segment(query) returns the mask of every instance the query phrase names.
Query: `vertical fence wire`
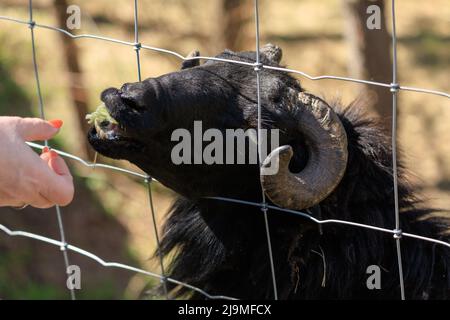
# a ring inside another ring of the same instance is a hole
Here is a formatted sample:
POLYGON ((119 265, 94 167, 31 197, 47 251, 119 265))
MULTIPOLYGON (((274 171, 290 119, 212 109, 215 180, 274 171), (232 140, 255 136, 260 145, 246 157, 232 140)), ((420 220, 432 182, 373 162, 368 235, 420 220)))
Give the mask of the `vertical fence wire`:
POLYGON ((151 214, 152 218, 153 229, 157 246, 157 253, 159 261, 161 272, 161 276, 162 274, 161 280, 163 288, 163 292, 166 299, 169 300, 170 298, 168 289, 167 284, 167 278, 164 265, 163 254, 161 250, 160 241, 157 224, 152 194, 151 185, 152 179, 153 178, 149 177, 144 180, 146 181, 149 201, 151 214))
MULTIPOLYGON (((145 180, 149 201, 149 205, 152 219, 152 223, 154 231, 157 248, 157 253, 159 260, 162 278, 161 279, 163 287, 163 291, 166 298, 169 299, 169 295, 167 285, 167 280, 164 265, 162 253, 160 247, 160 242, 156 218, 154 205, 152 192, 151 187, 152 177, 148 176, 145 180)), ((134 37, 135 45, 134 49, 136 52, 136 57, 138 77, 138 81, 141 82, 142 81, 141 70, 140 57, 140 53, 141 45, 139 41, 138 15, 138 0, 134 0, 134 37)))
MULTIPOLYGON (((262 136, 261 132, 262 120, 261 93, 261 79, 260 72, 262 69, 262 65, 260 61, 260 46, 259 1, 255 0, 254 2, 256 42, 256 66, 253 68, 256 74, 257 96, 257 111, 258 115, 257 126, 257 134, 258 156, 259 165, 261 166, 263 161, 262 156, 262 146, 265 142, 267 147, 268 141, 262 141, 262 136)), ((268 217, 268 210, 265 192, 264 192, 261 179, 260 178, 262 204, 261 209, 263 213, 264 219, 265 230, 267 241, 268 250, 273 289, 274 299, 278 300, 277 286, 274 262, 273 255, 268 217)))
POLYGON ((141 45, 139 41, 138 17, 138 0, 134 0, 134 49, 136 53, 138 80, 139 82, 142 81, 141 72, 140 53, 141 45))
POLYGON ((399 88, 399 84, 397 82, 397 44, 396 23, 395 4, 395 0, 391 0, 391 10, 392 32, 391 36, 392 40, 392 81, 390 90, 392 93, 392 157, 394 193, 395 230, 394 238, 396 243, 397 258, 399 277, 400 291, 401 299, 405 300, 404 280, 402 262, 401 244, 400 242, 402 234, 400 226, 398 191, 398 179, 397 156, 397 96, 399 88))
MULTIPOLYGON (((29 0, 28 4, 29 18, 29 26, 31 33, 32 59, 34 70, 36 86, 37 90, 37 94, 39 102, 39 107, 40 117, 45 120, 45 114, 40 81, 37 61, 34 30, 35 24, 33 20, 33 5, 32 0, 29 0)), ((60 235, 61 241, 63 244, 60 248, 62 252, 64 261, 65 271, 66 276, 68 276, 69 267, 70 263, 68 258, 67 245, 62 216, 60 207, 56 204, 56 212, 58 227, 60 235)), ((70 294, 72 300, 76 300, 75 292, 73 287, 69 286, 68 287, 70 294)), ((45 146, 48 146, 48 142, 49 141, 45 140, 45 146)))

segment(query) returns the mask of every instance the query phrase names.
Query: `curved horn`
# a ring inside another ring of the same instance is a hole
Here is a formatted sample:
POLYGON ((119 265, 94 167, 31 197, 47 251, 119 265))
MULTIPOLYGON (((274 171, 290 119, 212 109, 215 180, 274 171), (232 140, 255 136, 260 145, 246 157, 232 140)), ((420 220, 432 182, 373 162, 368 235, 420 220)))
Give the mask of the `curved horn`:
POLYGON ((310 94, 301 92, 298 97, 300 103, 296 103, 292 111, 298 121, 298 128, 303 134, 307 140, 306 142, 309 154, 309 159, 305 168, 299 173, 292 173, 289 169, 289 163, 293 155, 292 146, 282 146, 272 151, 263 162, 261 169, 261 179, 263 188, 268 197, 276 204, 282 207, 299 210, 311 207, 318 203, 328 196, 340 182, 346 169, 348 153, 346 132, 338 117, 326 102, 310 94), (277 172, 273 174, 273 167, 278 168, 277 172))

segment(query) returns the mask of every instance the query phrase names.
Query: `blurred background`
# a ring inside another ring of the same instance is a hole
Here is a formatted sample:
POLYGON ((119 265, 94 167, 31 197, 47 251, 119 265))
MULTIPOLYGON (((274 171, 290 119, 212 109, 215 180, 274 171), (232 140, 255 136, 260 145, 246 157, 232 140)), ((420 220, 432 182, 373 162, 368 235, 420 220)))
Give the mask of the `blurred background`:
MULTIPOLYGON (((278 44, 284 51, 283 65, 314 75, 338 75, 391 83, 390 1, 346 0, 260 0, 261 42, 278 44), (365 26, 367 5, 377 4, 381 9, 382 30, 369 31, 365 26)), ((85 114, 94 110, 100 104, 99 95, 104 88, 138 80, 134 48, 90 39, 73 40, 57 32, 36 27, 37 57, 47 118, 63 119, 65 126, 51 145, 89 160, 94 156, 85 139, 87 128, 84 119, 85 114)), ((158 261, 151 258, 155 245, 146 187, 141 180, 102 169, 88 169, 69 159, 76 183, 76 196, 74 202, 62 211, 67 241, 96 254, 108 261, 122 262, 159 273, 158 261)), ((139 0, 140 41, 144 44, 172 50, 185 55, 196 48, 204 55, 215 55, 227 48, 234 50, 253 50, 255 41, 253 0, 219 0, 199 1, 177 0, 139 0)), ((443 209, 447 216, 450 210, 450 102, 443 97, 400 91, 399 96, 399 144, 404 153, 402 157, 411 172, 411 181, 424 195, 428 205, 443 209)), ((399 0, 397 4, 398 60, 399 82, 403 85, 450 92, 450 0, 399 0)), ((28 239, 12 238, 0 232, 0 299, 68 299, 62 255, 58 248, 28 239)), ((27 26, 0 20, 0 115, 39 116, 31 53, 30 32, 27 26)), ((67 7, 74 4, 81 8, 81 29, 68 31, 78 34, 88 33, 134 42, 133 0, 34 0, 34 19, 39 23, 66 29, 67 7)), ((78 254, 70 253, 70 263, 80 265, 82 272, 82 290, 76 292, 79 299, 134 299, 148 296, 148 292, 158 281, 123 270, 105 268, 78 254)), ((391 111, 391 95, 389 91, 347 82, 327 80, 315 81, 298 78, 306 89, 329 100, 340 99, 346 104, 362 94, 368 99, 367 111, 380 116, 389 127, 391 111)), ((37 210, 30 208, 21 211, 0 207, 0 223, 14 230, 23 230, 59 239, 55 210, 37 210)), ((153 77, 179 69, 180 61, 172 56, 141 49, 142 77, 153 77)), ((159 184, 153 184, 157 218, 160 226, 175 194, 159 184)), ((28 0, 0 0, 0 15, 28 20, 28 0)), ((98 161, 136 170, 130 164, 99 157, 98 161)))

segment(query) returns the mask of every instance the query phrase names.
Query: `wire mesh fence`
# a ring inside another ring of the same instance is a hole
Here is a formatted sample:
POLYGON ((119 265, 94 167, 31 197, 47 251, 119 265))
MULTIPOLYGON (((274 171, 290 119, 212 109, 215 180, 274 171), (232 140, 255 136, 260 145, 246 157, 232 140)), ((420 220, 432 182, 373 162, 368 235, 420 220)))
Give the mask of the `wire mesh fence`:
MULTIPOLYGON (((254 10, 256 42, 256 61, 253 63, 206 56, 189 57, 167 49, 145 45, 139 42, 139 30, 138 15, 139 11, 138 0, 133 0, 134 12, 134 42, 125 41, 113 38, 90 34, 75 35, 63 29, 52 26, 37 23, 33 18, 33 2, 29 0, 28 4, 29 20, 24 20, 0 15, 0 20, 26 25, 30 28, 32 56, 39 110, 41 118, 45 119, 45 110, 42 95, 36 51, 34 29, 39 28, 60 32, 74 39, 90 39, 132 47, 136 54, 137 80, 142 81, 141 70, 140 51, 144 49, 174 56, 184 61, 195 60, 210 60, 243 65, 253 69, 255 73, 257 88, 258 127, 257 131, 258 153, 261 158, 261 89, 260 70, 266 69, 295 74, 311 80, 321 80, 328 79, 384 87, 392 93, 392 152, 394 187, 394 199, 395 229, 390 229, 349 221, 333 219, 320 220, 304 212, 282 208, 268 204, 263 189, 261 188, 262 201, 259 203, 221 197, 212 197, 208 199, 259 207, 263 214, 272 281, 274 298, 278 299, 277 287, 272 250, 268 209, 274 213, 289 214, 294 214, 310 220, 318 224, 339 224, 372 230, 393 235, 396 245, 399 273, 400 299, 405 300, 405 293, 403 277, 401 242, 402 237, 412 238, 430 242, 450 248, 450 243, 416 234, 402 232, 399 217, 397 170, 397 96, 399 91, 410 91, 450 98, 450 94, 446 92, 400 85, 397 80, 397 40, 396 27, 395 0, 391 0, 392 42, 392 83, 385 83, 331 75, 325 75, 313 76, 301 71, 280 67, 265 65, 260 62, 260 44, 259 1, 254 0, 254 10)), ((155 273, 117 262, 108 262, 93 253, 67 243, 63 223, 61 208, 56 205, 56 213, 60 237, 60 241, 29 232, 12 230, 0 223, 0 230, 12 237, 26 237, 60 247, 62 252, 67 275, 70 264, 68 251, 80 254, 97 262, 106 268, 119 268, 161 280, 164 295, 167 299, 171 299, 167 284, 179 285, 203 295, 206 299, 220 299, 233 300, 237 298, 221 295, 212 295, 202 289, 166 276, 163 257, 159 254, 159 261, 160 273, 155 273)), ((151 176, 130 170, 105 164, 89 162, 75 155, 54 149, 53 150, 63 157, 77 161, 86 167, 110 170, 137 177, 144 181, 148 190, 149 205, 158 253, 160 244, 154 209, 151 185, 155 180, 151 176)), ((28 142, 29 146, 38 150, 50 145, 46 140, 44 145, 28 142)), ((74 289, 69 289, 71 299, 76 300, 76 295, 74 289)), ((263 159, 259 158, 260 165, 263 159)))

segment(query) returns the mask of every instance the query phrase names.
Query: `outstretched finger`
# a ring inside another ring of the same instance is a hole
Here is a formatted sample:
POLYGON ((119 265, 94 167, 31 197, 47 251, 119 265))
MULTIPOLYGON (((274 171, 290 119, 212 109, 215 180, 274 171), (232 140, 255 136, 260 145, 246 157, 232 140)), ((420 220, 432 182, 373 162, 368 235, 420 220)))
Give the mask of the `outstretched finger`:
POLYGON ((63 123, 61 120, 53 120, 47 121, 37 118, 19 118, 17 124, 17 129, 20 136, 26 141, 48 140, 54 136, 58 132, 61 127, 63 123))

